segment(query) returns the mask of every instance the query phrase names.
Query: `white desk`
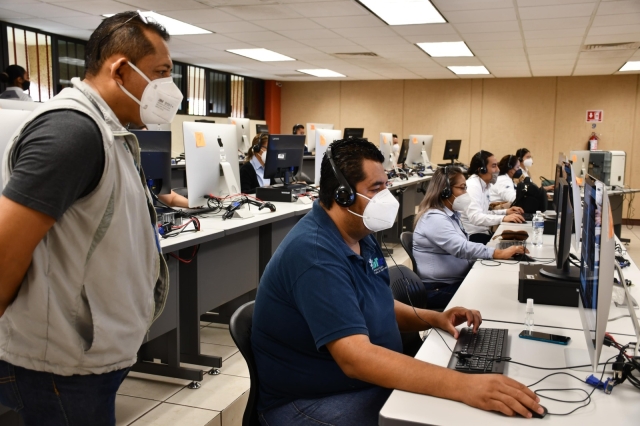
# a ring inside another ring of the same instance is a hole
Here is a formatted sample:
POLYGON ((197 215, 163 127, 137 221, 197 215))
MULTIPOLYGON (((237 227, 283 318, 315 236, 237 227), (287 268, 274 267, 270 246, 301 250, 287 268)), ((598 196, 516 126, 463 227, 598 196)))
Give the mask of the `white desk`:
MULTIPOLYGON (((489 425, 538 424, 536 419, 513 418, 494 412, 483 411, 458 402, 396 390, 391 395, 380 412, 379 425, 385 426, 432 425, 489 425)), ((600 390, 593 392, 591 404, 568 416, 547 415, 542 421, 551 422, 557 425, 608 425, 625 426, 638 425, 640 417, 639 391, 627 382, 613 389, 611 396, 600 390)), ((564 354, 564 346, 526 340, 517 337, 522 329, 521 325, 498 323, 484 323, 485 327, 509 329, 509 355, 516 361, 536 366, 555 367, 565 367, 564 354)), ((444 366, 448 364, 451 354, 437 334, 432 331, 415 358, 437 365, 444 366)), ((509 363, 504 371, 506 375, 526 385, 534 383, 553 371, 537 370, 509 363)), ((547 379, 532 389, 551 388, 582 388, 589 392, 594 388, 564 375, 558 375, 547 379)), ((580 331, 548 329, 536 327, 539 331, 566 335, 572 337, 568 348, 587 349, 583 333, 580 331)), ((550 413, 565 413, 575 408, 580 404, 564 404, 541 398, 541 404, 547 408, 550 413)), ((562 399, 583 399, 583 394, 575 392, 563 392, 552 395, 562 399)), ((448 333, 440 332, 452 349, 456 342, 448 333)), ((602 357, 602 362, 616 353, 605 347, 602 357)), ((580 378, 586 378, 590 373, 580 371, 562 370, 570 372, 580 378)))

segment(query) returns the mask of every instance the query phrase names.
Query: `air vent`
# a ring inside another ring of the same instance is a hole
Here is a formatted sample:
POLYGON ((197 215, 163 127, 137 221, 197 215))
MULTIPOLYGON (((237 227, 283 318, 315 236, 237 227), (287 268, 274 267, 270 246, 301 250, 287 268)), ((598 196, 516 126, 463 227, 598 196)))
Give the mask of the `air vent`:
POLYGON ((345 52, 343 53, 335 53, 332 55, 339 57, 378 57, 377 53, 371 52, 345 52))
POLYGON ((299 74, 276 74, 277 77, 284 78, 295 78, 308 77, 308 75, 301 73, 297 73, 299 74))
POLYGON ((597 44, 583 45, 581 50, 586 52, 597 51, 623 50, 636 50, 640 48, 640 42, 628 42, 624 43, 617 43, 601 44, 597 44))

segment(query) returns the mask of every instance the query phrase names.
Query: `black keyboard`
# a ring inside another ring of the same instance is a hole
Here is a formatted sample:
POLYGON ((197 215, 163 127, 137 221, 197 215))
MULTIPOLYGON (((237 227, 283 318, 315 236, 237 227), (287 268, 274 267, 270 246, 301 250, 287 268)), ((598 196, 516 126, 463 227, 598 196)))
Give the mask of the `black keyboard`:
POLYGON ((463 328, 460 332, 454 351, 469 354, 460 356, 454 353, 449 361, 448 368, 462 372, 475 374, 490 373, 503 374, 506 362, 494 359, 507 357, 508 329, 479 328, 475 335, 472 328, 463 328))

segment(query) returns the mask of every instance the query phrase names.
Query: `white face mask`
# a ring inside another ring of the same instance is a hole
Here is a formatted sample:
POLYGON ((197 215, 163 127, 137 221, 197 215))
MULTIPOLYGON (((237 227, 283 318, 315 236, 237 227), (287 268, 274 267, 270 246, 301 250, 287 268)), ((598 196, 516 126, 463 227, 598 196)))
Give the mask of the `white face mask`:
POLYGON ((493 173, 492 176, 491 181, 490 179, 490 184, 495 184, 497 181, 498 175, 499 177, 499 172, 495 172, 497 173, 493 173))
POLYGON ((532 158, 528 158, 523 161, 524 166, 528 168, 532 166, 533 164, 533 160, 532 158))
POLYGON ((362 218, 364 223, 365 227, 373 232, 377 232, 391 228, 396 218, 399 207, 399 202, 388 189, 384 189, 376 194, 373 198, 369 198, 361 194, 356 194, 370 201, 364 209, 363 215, 360 215, 350 210, 347 210, 351 213, 362 218))
POLYGON ((465 193, 457 197, 454 195, 455 198, 452 204, 452 209, 455 211, 459 212, 463 212, 467 209, 471 202, 471 198, 469 194, 465 193))
POLYGON ((182 101, 183 96, 180 90, 173 81, 172 77, 160 78, 152 81, 134 65, 130 62, 127 63, 149 83, 144 90, 140 101, 134 96, 122 85, 118 83, 121 89, 132 99, 140 105, 140 111, 141 121, 145 124, 163 124, 170 123, 176 115, 182 101))
POLYGON ((267 150, 264 150, 260 155, 262 159, 263 163, 267 164, 266 163, 267 155, 267 150))
POLYGON ((395 153, 399 152, 400 148, 398 144, 394 144, 392 148, 393 152, 395 153))

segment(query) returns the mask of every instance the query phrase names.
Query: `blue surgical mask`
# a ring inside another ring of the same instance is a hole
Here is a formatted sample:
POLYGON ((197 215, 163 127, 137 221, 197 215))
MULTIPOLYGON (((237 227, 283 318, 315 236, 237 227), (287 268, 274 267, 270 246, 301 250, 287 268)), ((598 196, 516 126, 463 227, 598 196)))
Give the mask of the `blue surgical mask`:
POLYGON ((519 169, 514 173, 513 178, 515 179, 519 179, 522 175, 522 169, 519 169))

